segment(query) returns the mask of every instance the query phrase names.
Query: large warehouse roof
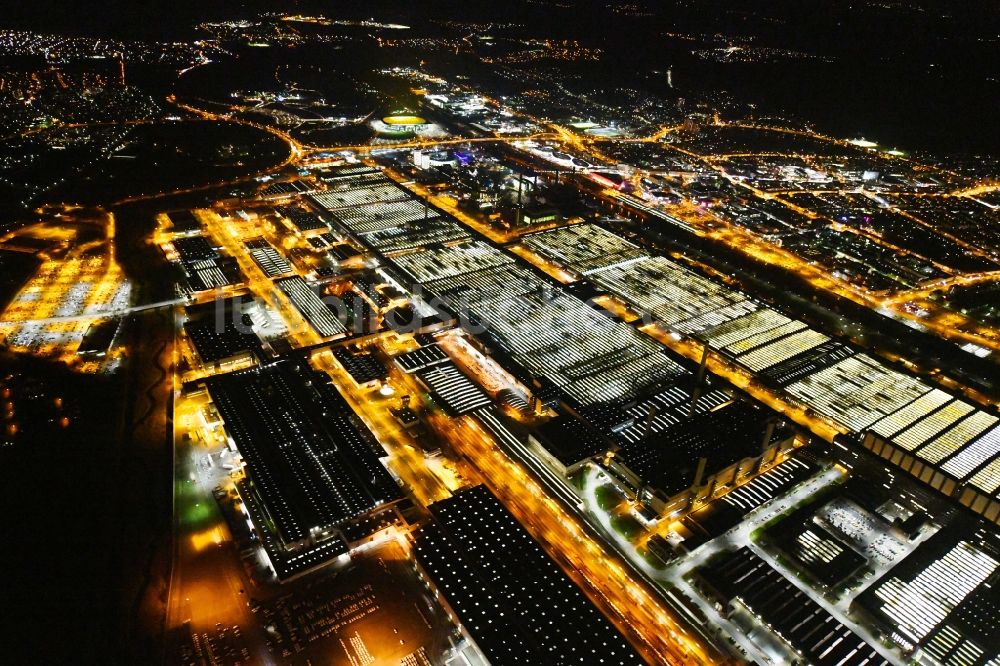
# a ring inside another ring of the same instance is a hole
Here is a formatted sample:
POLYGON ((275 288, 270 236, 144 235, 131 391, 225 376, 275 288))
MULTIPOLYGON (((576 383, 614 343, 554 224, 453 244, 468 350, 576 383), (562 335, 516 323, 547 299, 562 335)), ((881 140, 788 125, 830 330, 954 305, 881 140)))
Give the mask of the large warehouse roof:
POLYGON ((400 496, 399 488, 378 459, 383 454, 376 441, 332 385, 325 382, 324 376, 282 364, 214 377, 208 380, 208 389, 229 433, 246 463, 247 473, 282 539, 287 544, 306 539, 313 533, 340 525, 400 496))
POLYGON ((483 486, 477 486, 431 506, 435 522, 418 531, 414 551, 418 561, 432 579, 490 662, 498 664, 605 664, 609 665, 640 664, 642 660, 610 624, 491 493, 483 486))

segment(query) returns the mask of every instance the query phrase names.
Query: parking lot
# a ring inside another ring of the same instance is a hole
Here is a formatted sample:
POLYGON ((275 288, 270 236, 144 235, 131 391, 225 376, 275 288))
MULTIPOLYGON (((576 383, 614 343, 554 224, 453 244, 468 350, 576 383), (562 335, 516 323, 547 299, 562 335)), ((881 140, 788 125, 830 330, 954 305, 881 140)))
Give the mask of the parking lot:
POLYGON ((456 631, 439 607, 427 595, 399 541, 389 540, 359 555, 346 569, 309 577, 291 584, 287 593, 270 602, 262 604, 256 611, 273 655, 283 663, 358 666, 380 663, 420 666, 443 663, 448 657, 456 631))

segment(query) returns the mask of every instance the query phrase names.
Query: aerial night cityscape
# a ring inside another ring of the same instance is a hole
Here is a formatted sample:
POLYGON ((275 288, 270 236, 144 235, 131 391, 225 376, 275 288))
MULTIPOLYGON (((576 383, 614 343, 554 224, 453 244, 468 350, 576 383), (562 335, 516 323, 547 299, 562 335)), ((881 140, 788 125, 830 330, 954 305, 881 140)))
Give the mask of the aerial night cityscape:
POLYGON ((39 0, 7 4, 0 16, 0 458, 3 525, 2 664, 21 665, 571 666, 632 665, 1000 666, 1000 131, 1000 5, 988 0, 770 0, 545 0, 471 1, 39 0))

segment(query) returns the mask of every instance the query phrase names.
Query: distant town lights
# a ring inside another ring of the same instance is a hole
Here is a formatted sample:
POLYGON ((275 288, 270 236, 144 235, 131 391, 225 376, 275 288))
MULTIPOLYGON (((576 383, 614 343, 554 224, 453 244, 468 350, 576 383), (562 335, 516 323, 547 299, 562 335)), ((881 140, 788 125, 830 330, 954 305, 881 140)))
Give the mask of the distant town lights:
POLYGON ((850 140, 849 139, 848 143, 857 147, 871 149, 876 148, 878 144, 863 138, 856 139, 850 140))

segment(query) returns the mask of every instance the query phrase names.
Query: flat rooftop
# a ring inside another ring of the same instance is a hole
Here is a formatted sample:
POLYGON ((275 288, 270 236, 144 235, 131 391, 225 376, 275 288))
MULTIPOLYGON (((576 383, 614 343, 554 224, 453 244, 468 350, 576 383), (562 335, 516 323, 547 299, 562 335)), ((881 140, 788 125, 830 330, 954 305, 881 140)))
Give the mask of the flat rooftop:
POLYGON ((216 316, 216 312, 201 312, 199 308, 192 309, 193 317, 184 324, 184 329, 200 360, 204 363, 213 363, 246 353, 259 351, 261 347, 260 340, 251 330, 250 316, 242 312, 243 304, 242 299, 230 299, 220 304, 213 304, 213 307, 221 307, 221 316, 216 316))
POLYGON ((254 241, 250 241, 245 244, 253 260, 269 278, 273 278, 291 274, 293 269, 284 256, 262 239, 254 241))
POLYGON ((438 243, 443 244, 465 241, 470 238, 469 233, 457 223, 447 218, 438 217, 436 213, 429 217, 401 223, 395 226, 374 231, 363 235, 364 242, 375 250, 387 255, 403 252, 438 243))
POLYGON ((335 313, 302 278, 296 276, 278 280, 275 284, 289 299, 298 311, 321 337, 329 337, 346 332, 346 328, 335 313))
POLYGON ((218 252, 207 237, 202 235, 175 238, 171 243, 178 254, 182 262, 186 263, 190 263, 213 259, 219 256, 218 252))
POLYGON ((210 378, 206 382, 210 394, 225 424, 225 428, 245 461, 247 475, 277 534, 286 546, 305 540, 320 532, 336 528, 385 504, 401 498, 400 490, 379 459, 386 455, 375 439, 324 374, 283 362, 264 367, 210 378))
POLYGON ((181 210, 177 211, 172 211, 167 214, 171 227, 171 231, 175 233, 192 233, 200 230, 201 226, 199 221, 192 211, 188 210, 181 210))
POLYGON ((671 495, 691 487, 701 458, 707 458, 706 475, 715 473, 742 459, 760 455, 767 424, 773 418, 771 413, 744 401, 736 401, 709 412, 704 412, 642 439, 624 444, 615 456, 646 483, 671 495))
POLYGON ((394 259, 393 263, 409 275, 414 282, 423 284, 436 280, 464 275, 501 265, 514 263, 514 259, 486 243, 478 240, 473 240, 458 245, 401 256, 394 259))
POLYGON ((452 361, 449 360, 421 369, 417 374, 421 382, 427 386, 435 398, 447 412, 455 416, 466 414, 491 405, 492 402, 487 394, 475 383, 459 370, 452 361))
POLYGON ((412 279, 450 309, 481 325, 483 336, 531 377, 545 377, 570 399, 581 404, 609 401, 632 396, 654 382, 681 374, 684 370, 664 355, 662 347, 625 324, 611 319, 486 243, 475 241, 458 246, 431 249, 391 260, 412 279))
POLYGON ((578 273, 585 276, 590 273, 632 260, 647 257, 647 253, 638 246, 598 226, 591 224, 577 224, 554 230, 526 235, 521 240, 522 244, 542 256, 563 266, 571 268, 578 273))
POLYGON ((387 184, 346 191, 328 192, 313 197, 314 202, 329 212, 331 217, 344 229, 357 235, 388 229, 414 221, 438 216, 422 202, 412 199, 408 192, 388 180, 387 184))
POLYGON ((333 350, 334 356, 340 364, 359 385, 383 379, 388 375, 388 371, 378 358, 370 352, 353 352, 341 346, 333 350))
POLYGON ((750 550, 746 547, 726 555, 702 571, 714 587, 727 599, 737 599, 805 657, 808 662, 817 666, 872 666, 889 663, 873 648, 850 629, 837 620, 789 580, 750 550))
POLYGON ((644 663, 613 626, 593 605, 492 494, 482 485, 458 493, 429 507, 435 521, 416 532, 415 556, 487 658, 495 664, 576 664, 591 666, 595 664, 635 665, 644 663))
POLYGON ((631 424, 617 432, 617 436, 622 442, 633 443, 651 435, 661 433, 685 420, 693 414, 699 414, 719 407, 732 399, 728 393, 719 389, 710 388, 701 392, 694 402, 693 389, 689 386, 690 382, 674 382, 646 396, 625 411, 625 422, 631 424))
POLYGON ((703 277, 664 257, 651 256, 640 247, 611 232, 592 224, 580 224, 530 235, 523 239, 524 245, 563 267, 585 276, 594 285, 615 295, 637 311, 647 313, 664 326, 683 333, 694 333, 755 311, 760 306, 740 292, 703 277))
POLYGON ((692 334, 711 326, 736 318, 757 309, 758 304, 743 294, 702 277, 664 257, 650 257, 644 260, 611 266, 587 277, 592 283, 620 298, 637 311, 647 313, 661 325, 684 334, 692 334))
POLYGON ((437 343, 431 343, 420 347, 412 351, 397 355, 394 359, 403 371, 407 373, 413 373, 449 361, 449 357, 437 343))
POLYGON ((299 231, 303 232, 320 230, 325 231, 329 231, 329 225, 313 213, 300 209, 294 208, 292 209, 279 209, 277 212, 283 217, 287 218, 299 231))
POLYGON ((931 391, 931 387, 916 379, 893 370, 865 354, 858 354, 789 385, 787 391, 819 413, 856 432, 861 432, 880 419, 902 408, 914 400, 931 391))
POLYGON ((911 647, 918 646, 941 664, 982 664, 1000 658, 1000 554, 995 534, 987 536, 974 520, 959 515, 928 540, 922 543, 899 564, 861 594, 853 603, 868 612, 898 644, 911 647))
POLYGON ((569 467, 606 452, 612 447, 611 442, 600 434, 595 428, 573 417, 561 416, 546 423, 536 429, 535 436, 543 448, 563 465, 569 467))
POLYGON ((753 301, 740 292, 700 276, 666 258, 646 255, 638 246, 596 225, 582 224, 525 236, 523 243, 546 258, 580 274, 597 287, 608 292, 672 330, 695 336, 715 351, 773 385, 779 386, 811 409, 855 434, 871 431, 951 477, 987 495, 996 495, 1000 488, 1000 419, 962 400, 930 386, 774 310, 753 301))
MULTIPOLYGON (((486 326, 484 335, 496 350, 498 359, 526 381, 540 380, 555 386, 566 400, 582 405, 635 397, 650 385, 684 373, 682 368, 667 357, 662 347, 625 324, 610 319, 497 248, 477 239, 446 245, 431 243, 419 251, 392 257, 388 261, 414 285, 421 286, 455 314, 462 314, 486 326)), ((423 204, 408 199, 335 210, 342 223, 371 248, 378 249, 383 236, 405 224, 419 225, 424 213, 423 204)), ((320 205, 344 206, 343 195, 314 197, 320 205)), ((369 171, 359 174, 360 189, 374 187, 369 171)), ((336 192, 351 191, 349 178, 337 181, 348 186, 336 192)), ((428 229, 439 223, 428 222, 428 229)))

